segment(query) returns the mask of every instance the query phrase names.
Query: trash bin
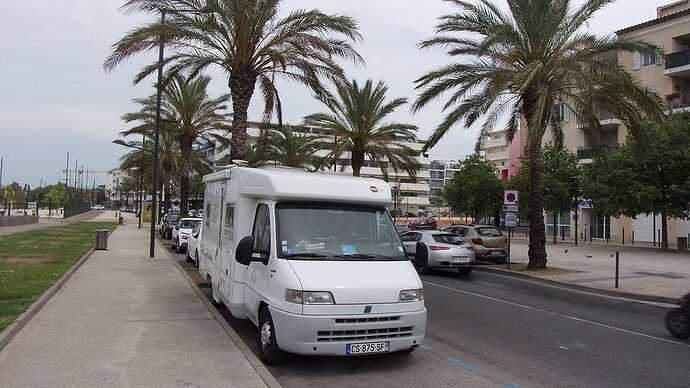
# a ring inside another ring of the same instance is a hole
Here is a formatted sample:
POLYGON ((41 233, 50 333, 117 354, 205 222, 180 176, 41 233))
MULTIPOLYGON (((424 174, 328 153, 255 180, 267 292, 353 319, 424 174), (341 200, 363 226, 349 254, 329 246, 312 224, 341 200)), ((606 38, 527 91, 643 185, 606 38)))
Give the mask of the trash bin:
POLYGON ((679 251, 683 251, 687 250, 688 244, 688 238, 686 237, 678 237, 677 240, 677 246, 679 251))
POLYGON ((107 229, 100 229, 96 231, 96 249, 99 250, 106 250, 107 248, 108 232, 110 231, 107 229))

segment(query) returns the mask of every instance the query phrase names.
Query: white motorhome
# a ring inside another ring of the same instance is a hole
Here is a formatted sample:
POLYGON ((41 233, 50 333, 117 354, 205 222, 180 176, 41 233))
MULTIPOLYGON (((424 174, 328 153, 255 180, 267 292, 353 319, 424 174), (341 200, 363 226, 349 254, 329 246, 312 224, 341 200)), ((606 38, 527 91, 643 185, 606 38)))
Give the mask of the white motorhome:
POLYGON ((214 303, 224 304, 235 318, 251 320, 258 328, 260 355, 265 363, 275 363, 287 352, 308 355, 350 355, 414 350, 424 340, 426 320, 421 281, 412 264, 406 257, 400 240, 386 207, 391 201, 390 186, 382 180, 331 175, 278 167, 260 168, 234 167, 205 176, 205 214, 199 261, 199 271, 211 284, 214 303))

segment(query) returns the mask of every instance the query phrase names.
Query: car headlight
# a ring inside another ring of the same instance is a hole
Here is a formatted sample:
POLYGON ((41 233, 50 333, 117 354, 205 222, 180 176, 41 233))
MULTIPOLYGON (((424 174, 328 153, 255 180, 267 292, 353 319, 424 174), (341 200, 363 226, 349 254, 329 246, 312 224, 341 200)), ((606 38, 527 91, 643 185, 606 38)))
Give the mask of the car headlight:
POLYGON ((303 291, 288 289, 286 289, 285 296, 285 300, 292 303, 303 304, 335 304, 333 296, 331 292, 325 291, 303 291))
POLYGON ((420 289, 402 290, 399 294, 399 302, 412 302, 419 301, 423 300, 423 292, 421 288, 420 289))

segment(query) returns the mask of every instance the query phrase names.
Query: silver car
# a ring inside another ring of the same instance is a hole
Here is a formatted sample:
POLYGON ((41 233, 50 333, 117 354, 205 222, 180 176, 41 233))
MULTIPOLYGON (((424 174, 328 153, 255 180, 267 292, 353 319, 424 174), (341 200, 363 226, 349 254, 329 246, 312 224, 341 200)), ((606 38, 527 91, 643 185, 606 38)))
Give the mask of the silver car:
POLYGON ((451 233, 434 230, 416 230, 402 234, 401 239, 403 243, 406 254, 410 257, 418 273, 423 274, 428 274, 435 268, 454 268, 463 274, 467 274, 472 271, 475 263, 475 255, 474 248, 470 245, 464 242, 460 236, 451 233))

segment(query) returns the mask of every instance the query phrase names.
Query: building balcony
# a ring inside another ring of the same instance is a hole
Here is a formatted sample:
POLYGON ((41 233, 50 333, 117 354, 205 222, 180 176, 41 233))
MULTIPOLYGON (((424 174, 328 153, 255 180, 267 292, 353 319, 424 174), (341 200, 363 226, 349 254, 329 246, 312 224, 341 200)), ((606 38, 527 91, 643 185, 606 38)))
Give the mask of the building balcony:
POLYGON ((580 163, 591 163, 595 158, 600 156, 613 149, 619 148, 617 145, 599 145, 601 146, 578 147, 577 152, 577 157, 580 163))
POLYGON ((690 78, 690 49, 686 49, 681 51, 676 52, 666 55, 665 62, 665 69, 663 73, 668 76, 673 76, 683 78, 690 78))

